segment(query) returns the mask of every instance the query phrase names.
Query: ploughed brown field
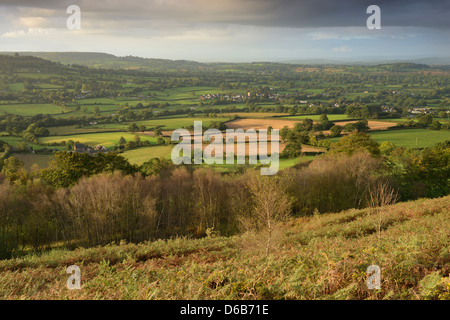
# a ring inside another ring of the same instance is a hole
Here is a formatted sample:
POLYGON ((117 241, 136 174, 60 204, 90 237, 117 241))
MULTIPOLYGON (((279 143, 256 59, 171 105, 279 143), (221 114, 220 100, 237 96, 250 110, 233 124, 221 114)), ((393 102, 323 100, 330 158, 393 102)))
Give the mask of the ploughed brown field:
POLYGON ((244 129, 242 130, 255 129, 257 130, 262 129, 267 129, 270 125, 274 129, 280 129, 287 125, 291 129, 294 127, 295 123, 300 122, 295 120, 289 120, 267 119, 238 119, 226 123, 227 128, 232 129, 244 129))
MULTIPOLYGON (((275 129, 282 129, 285 125, 292 129, 298 121, 294 120, 263 119, 238 119, 226 123, 228 129, 241 129, 245 130, 253 129, 257 130, 266 129, 270 126, 275 129)), ((386 130, 391 127, 396 126, 396 123, 379 121, 368 121, 369 131, 373 131, 386 130)), ((253 142, 246 139, 247 143, 245 145, 245 155, 249 155, 258 153, 258 146, 255 139, 253 142)), ((302 145, 302 152, 325 152, 325 149, 307 145, 302 145)), ((354 120, 352 121, 348 121, 336 122, 337 125, 344 126, 347 124, 357 122, 354 120)), ((163 137, 170 138, 173 131, 162 131, 163 137)), ((286 145, 285 143, 279 143, 279 152, 281 153, 284 149, 286 145)), ((270 134, 268 138, 267 148, 270 154, 271 149, 270 134)), ((146 132, 143 134, 153 136, 154 132, 146 132)), ((235 143, 234 153, 237 154, 237 146, 235 143)), ((205 143, 202 145, 203 149, 209 144, 205 143)), ((224 152, 226 151, 225 140, 224 141, 224 152)), ((329 134, 329 131, 323 131, 324 134, 329 134)), ((214 138, 212 138, 212 142, 214 143, 214 138)), ((191 139, 194 138, 192 134, 191 139)), ((213 151, 212 155, 214 155, 213 151)))
MULTIPOLYGON (((388 128, 396 126, 396 123, 392 122, 374 121, 369 121, 371 120, 368 121, 369 131, 387 130, 388 128)), ((341 122, 334 122, 337 124, 341 126, 344 126, 349 123, 354 123, 358 121, 343 121, 341 122)))
MULTIPOLYGON (((256 142, 251 142, 253 143, 246 143, 245 146, 245 154, 246 156, 253 155, 260 155, 258 146, 256 142)), ((308 145, 302 145, 302 152, 318 152, 318 153, 327 151, 324 148, 316 147, 308 145)), ((283 152, 286 146, 286 143, 279 143, 279 153, 283 152)), ((269 141, 267 144, 267 150, 270 155, 271 152, 271 144, 269 141)), ((237 144, 234 144, 234 154, 238 155, 237 154, 237 144)), ((202 147, 203 151, 208 144, 204 144, 203 143, 202 147)), ((223 151, 226 152, 226 147, 224 143, 223 147, 223 151)), ((213 157, 215 154, 213 150, 212 155, 213 157)), ((261 154, 264 154, 263 150, 262 152, 261 150, 261 154)))
MULTIPOLYGON (((257 139, 253 139, 245 138, 246 143, 245 144, 245 155, 247 156, 253 154, 258 154, 260 146, 256 142, 261 141, 257 139)), ((302 145, 302 152, 324 152, 327 151, 323 148, 307 145, 302 145)), ((280 141, 279 146, 279 154, 286 148, 286 143, 281 143, 280 141)), ((269 134, 267 145, 267 149, 269 154, 271 153, 271 147, 270 136, 269 134)), ((163 136, 167 138, 167 137, 171 138, 172 131, 163 131, 163 136)), ((223 138, 223 152, 226 152, 225 135, 224 133, 223 138)), ((204 150, 210 143, 202 143, 202 149, 204 150)), ((237 154, 237 143, 235 143, 234 146, 234 153, 237 154)), ((153 135, 153 132, 147 132, 143 134, 153 135)), ((214 138, 212 138, 212 144, 214 144, 214 138)), ((193 139, 193 135, 191 135, 190 139, 193 139)), ((212 153, 213 157, 215 154, 213 151, 212 153)), ((245 133, 241 135, 245 137, 245 133)), ((241 136, 238 133, 237 136, 241 136)), ((235 141, 237 142, 237 138, 235 141)))
MULTIPOLYGON (((293 120, 264 119, 238 119, 225 123, 229 129, 244 129, 242 130, 255 129, 257 130, 262 129, 267 129, 270 125, 274 129, 280 129, 287 125, 291 129, 294 127, 296 123, 301 121, 293 120)), ((371 131, 386 130, 390 127, 396 126, 396 123, 391 122, 375 121, 368 121, 368 125, 371 131)), ((358 121, 355 120, 351 121, 334 122, 340 126, 344 126, 349 123, 354 123, 358 121)))

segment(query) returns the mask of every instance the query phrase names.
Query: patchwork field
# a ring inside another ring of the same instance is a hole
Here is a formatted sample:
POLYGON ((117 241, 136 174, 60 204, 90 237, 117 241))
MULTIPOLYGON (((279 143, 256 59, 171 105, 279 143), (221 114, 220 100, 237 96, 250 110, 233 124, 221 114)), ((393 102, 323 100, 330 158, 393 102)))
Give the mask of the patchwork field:
POLYGON ((277 117, 283 117, 285 120, 284 116, 288 117, 288 113, 280 113, 260 112, 247 112, 249 113, 242 112, 238 112, 236 113, 223 113, 219 115, 223 117, 228 117, 233 118, 231 117, 237 116, 241 118, 256 119, 272 118, 277 117))
POLYGON ((62 107, 56 105, 50 104, 0 104, 0 113, 7 114, 17 114, 23 116, 32 116, 38 114, 60 114, 64 112, 69 112, 62 107))
MULTIPOLYGON (((388 128, 395 127, 397 123, 378 121, 374 121, 370 120, 368 121, 369 131, 387 130, 388 128)), ((344 126, 349 123, 354 123, 357 121, 343 121, 345 122, 340 122, 336 124, 339 124, 337 125, 344 126)))
POLYGON ((285 126, 288 126, 288 128, 292 129, 297 121, 291 120, 266 119, 238 119, 226 123, 228 129, 241 129, 245 130, 252 129, 258 130, 263 129, 267 129, 270 125, 274 129, 281 129, 285 126))
MULTIPOLYGON (((253 129, 257 130, 262 129, 267 129, 269 125, 274 129, 281 129, 286 126, 291 129, 295 126, 296 123, 301 121, 301 119, 295 120, 281 120, 277 119, 239 119, 231 121, 226 124, 228 128, 233 129, 239 129, 239 128, 244 130, 253 129)), ((390 122, 377 121, 373 121, 369 120, 368 125, 371 131, 381 130, 385 130, 391 127, 396 126, 396 123, 390 122)), ((348 121, 337 122, 338 125, 343 126, 349 123, 354 123, 358 120, 352 120, 348 121)))
POLYGON ((131 150, 126 151, 120 154, 129 160, 129 162, 133 164, 140 165, 145 162, 153 158, 170 158, 170 156, 173 146, 150 146, 152 147, 147 147, 131 150))
POLYGON ((437 131, 425 129, 407 129, 405 130, 397 130, 374 132, 370 134, 372 138, 376 141, 380 143, 384 141, 390 141, 396 145, 411 148, 418 148, 431 147, 440 142, 450 139, 450 131, 437 131))
MULTIPOLYGON (((202 121, 203 127, 209 126, 211 122, 225 122, 231 119, 227 117, 218 117, 214 118, 206 117, 199 117, 191 118, 181 117, 179 118, 155 119, 154 120, 138 121, 135 123, 138 125, 144 125, 150 127, 160 127, 164 130, 174 130, 185 127, 193 126, 195 121, 202 121)), ((123 125, 123 128, 126 129, 127 125, 123 125)))
MULTIPOLYGON (((102 145, 106 147, 112 147, 118 144, 119 139, 123 136, 126 141, 133 141, 135 134, 124 132, 110 132, 108 133, 95 133, 75 135, 62 136, 54 137, 46 137, 39 139, 40 143, 46 144, 53 143, 59 143, 70 140, 77 142, 83 143, 88 145, 94 147, 98 145, 102 145)), ((140 135, 141 141, 148 141, 154 144, 156 143, 156 138, 145 135, 140 135)))
MULTIPOLYGON (((307 118, 308 118, 315 121, 320 119, 321 115, 298 115, 294 116, 288 115, 289 116, 282 117, 282 119, 289 120, 301 120, 307 118)), ((332 121, 351 120, 345 114, 328 114, 327 117, 330 120, 328 121, 332 121)))
POLYGON ((120 129, 118 128, 113 128, 113 127, 109 125, 104 125, 106 126, 88 126, 81 128, 76 128, 73 126, 66 126, 50 127, 49 130, 51 136, 55 135, 59 136, 70 135, 76 135, 90 133, 99 133, 103 132, 120 131, 120 129))
MULTIPOLYGON (((402 130, 397 130, 381 131, 373 132, 369 133, 373 140, 379 143, 386 141, 392 142, 394 145, 410 148, 420 148, 431 147, 440 142, 450 139, 450 133, 447 131, 437 131, 426 129, 404 129, 402 130)), ((333 143, 339 141, 341 138, 332 138, 330 139, 333 143)))

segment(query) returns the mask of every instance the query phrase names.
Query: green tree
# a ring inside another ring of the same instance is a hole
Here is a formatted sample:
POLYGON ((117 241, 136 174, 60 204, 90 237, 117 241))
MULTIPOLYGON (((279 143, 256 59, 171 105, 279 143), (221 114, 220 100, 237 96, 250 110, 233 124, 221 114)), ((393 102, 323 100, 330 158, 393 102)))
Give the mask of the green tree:
POLYGON ((129 141, 125 144, 125 148, 128 149, 134 149, 138 146, 137 145, 135 141, 129 141))
POLYGON ((311 131, 314 123, 312 119, 306 118, 305 117, 302 121, 303 126, 305 131, 311 131))
POLYGON ((334 126, 330 128, 330 132, 332 137, 336 137, 340 136, 340 135, 342 131, 343 127, 339 125, 334 125, 334 126))
POLYGON ((27 171, 23 168, 24 163, 20 160, 14 156, 7 158, 3 160, 3 163, 1 172, 6 178, 12 182, 18 180, 23 180, 21 181, 25 183, 27 171))
POLYGON ((120 171, 126 174, 132 174, 137 172, 137 167, 129 163, 124 157, 114 153, 100 153, 94 156, 92 156, 86 153, 66 152, 58 152, 54 154, 54 159, 50 162, 49 167, 41 171, 41 178, 49 184, 57 188, 73 186, 80 178, 85 177, 104 172, 109 172, 120 171))
POLYGON ((356 152, 360 150, 365 150, 373 156, 379 156, 380 154, 379 144, 375 141, 371 139, 370 135, 363 133, 355 132, 344 137, 339 141, 331 145, 330 149, 331 153, 338 153, 343 152, 351 155, 356 152))
POLYGON ((433 116, 430 114, 426 114, 418 117, 418 121, 419 125, 423 126, 424 127, 429 126, 432 122, 433 120, 433 116))
POLYGON ((162 132, 161 128, 156 128, 154 131, 154 135, 157 136, 162 136, 162 132))
POLYGON ((355 123, 355 127, 358 132, 365 132, 369 130, 368 121, 366 120, 360 120, 355 123))
POLYGON ((433 120, 430 127, 431 130, 441 130, 442 126, 442 124, 437 120, 433 120))
POLYGON ((128 131, 134 133, 139 131, 139 128, 136 123, 133 123, 128 126, 128 131))
POLYGON ((136 134, 134 137, 134 141, 138 147, 139 146, 141 145, 141 141, 140 136, 136 134))
POLYGON ((389 141, 386 141, 382 142, 379 148, 381 153, 382 154, 386 155, 390 155, 392 151, 396 149, 397 147, 396 145, 389 141))
POLYGON ((291 142, 287 143, 284 149, 280 155, 281 158, 295 158, 300 156, 302 147, 302 144, 298 142, 294 141, 295 142, 291 142))
POLYGON ((286 141, 289 133, 290 131, 288 127, 289 126, 284 126, 280 131, 280 136, 283 141, 286 141))
POLYGON ((158 175, 165 177, 169 176, 170 174, 177 166, 170 161, 164 158, 155 158, 143 163, 139 168, 140 172, 145 176, 158 175))
POLYGON ((428 148, 424 150, 421 156, 413 158, 411 165, 407 169, 406 175, 408 179, 412 178, 427 186, 426 195, 428 197, 436 197, 448 195, 450 191, 450 139, 444 142, 438 143, 432 148, 428 148))

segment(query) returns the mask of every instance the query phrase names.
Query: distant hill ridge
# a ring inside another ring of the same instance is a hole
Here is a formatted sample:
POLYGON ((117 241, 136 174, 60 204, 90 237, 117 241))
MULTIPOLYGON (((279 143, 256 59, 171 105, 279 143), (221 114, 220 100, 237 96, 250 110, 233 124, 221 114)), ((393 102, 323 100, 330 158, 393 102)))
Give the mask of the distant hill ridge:
MULTIPOLYGON (((186 69, 188 70, 195 69, 204 65, 204 64, 198 62, 183 60, 155 59, 151 58, 144 58, 132 56, 118 57, 111 54, 94 52, 17 52, 21 56, 31 56, 40 58, 67 65, 72 64, 77 64, 92 67, 113 68, 111 69, 120 68, 152 70, 172 70, 186 69)), ((7 55, 14 55, 16 52, 0 52, 0 54, 7 55)))
MULTIPOLYGON (((282 61, 278 62, 263 62, 229 63, 225 62, 209 63, 204 63, 186 60, 173 60, 167 59, 145 58, 134 56, 119 57, 111 54, 98 52, 17 52, 22 57, 30 56, 66 65, 80 65, 90 67, 113 69, 124 69, 161 72, 175 72, 184 70, 189 71, 208 70, 212 67, 225 68, 230 65, 237 67, 241 70, 253 69, 261 65, 275 67, 289 68, 296 65, 313 65, 317 66, 336 65, 367 65, 394 66, 394 70, 398 71, 403 69, 425 69, 437 65, 445 65, 450 67, 450 58, 427 58, 412 60, 371 60, 367 58, 361 61, 348 59, 338 60, 314 59, 282 61)), ((16 52, 0 52, 0 55, 14 56, 16 52)))

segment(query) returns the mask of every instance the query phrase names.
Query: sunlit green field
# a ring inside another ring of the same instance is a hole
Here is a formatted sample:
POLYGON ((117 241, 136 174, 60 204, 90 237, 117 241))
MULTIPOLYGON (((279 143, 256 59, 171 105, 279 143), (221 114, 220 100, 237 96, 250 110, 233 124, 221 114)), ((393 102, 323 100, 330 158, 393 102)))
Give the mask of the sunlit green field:
MULTIPOLYGON (((202 121, 203 128, 207 126, 213 121, 218 122, 225 122, 231 119, 227 117, 220 117, 219 114, 217 118, 202 117, 188 118, 159 119, 142 121, 136 121, 136 125, 143 125, 151 127, 161 127, 162 130, 175 130, 184 127, 193 126, 195 121, 202 121)), ((122 127, 127 128, 127 124, 122 127)))
POLYGON ((48 128, 50 133, 50 135, 76 135, 90 133, 108 132, 113 131, 120 131, 119 128, 106 127, 102 125, 98 125, 94 126, 86 126, 82 128, 76 128, 73 126, 66 126, 50 127, 48 128))
MULTIPOLYGON (((166 145, 164 146, 154 146, 142 148, 126 151, 123 153, 121 155, 128 159, 130 163, 139 165, 153 158, 165 158, 170 159, 173 145, 166 145)), ((301 156, 303 157, 292 159, 279 159, 279 170, 286 168, 291 167, 302 162, 312 160, 315 156, 301 156)), ((221 165, 216 164, 210 165, 203 164, 202 167, 212 167, 216 170, 221 171, 228 171, 236 169, 238 165, 236 164, 227 164, 225 163, 221 165)))
POLYGON ((32 116, 38 114, 59 114, 63 112, 69 112, 62 107, 56 105, 50 104, 0 104, 0 114, 4 113, 17 114, 23 116, 32 116))
MULTIPOLYGON (((392 142, 394 145, 410 148, 420 148, 431 147, 440 142, 450 139, 450 131, 442 130, 438 131, 426 129, 406 129, 402 130, 394 130, 378 131, 369 133, 373 140, 379 143, 386 141, 392 142)), ((331 141, 336 142, 342 138, 332 138, 331 141)))
POLYGON ((17 92, 24 89, 24 84, 22 83, 10 83, 9 85, 8 83, 8 88, 13 91, 17 92))
MULTIPOLYGON (((285 116, 289 116, 288 115, 287 113, 281 113, 261 112, 251 112, 247 113, 243 112, 238 112, 234 113, 224 113, 219 116, 228 117, 232 117, 237 116, 241 118, 259 119, 264 118, 269 118, 285 116)), ((285 119, 284 117, 282 118, 279 119, 285 119)))
MULTIPOLYGON (((75 135, 62 136, 50 137, 46 137, 39 139, 39 142, 43 144, 55 143, 59 143, 71 140, 77 142, 83 143, 88 145, 94 147, 98 145, 102 145, 106 147, 112 147, 118 144, 119 139, 123 136, 126 141, 133 141, 135 134, 124 132, 109 132, 107 133, 95 133, 75 135)), ((141 141, 150 141, 150 143, 155 144, 157 139, 153 137, 146 135, 140 135, 141 141)))
POLYGON ((173 146, 169 145, 165 145, 161 146, 155 146, 147 147, 126 151, 124 153, 120 154, 127 159, 131 164, 135 164, 140 165, 145 162, 153 158, 170 158, 170 156, 173 146))
POLYGON ((450 139, 450 131, 445 131, 443 130, 439 131, 424 129, 409 129, 405 130, 399 130, 381 131, 370 133, 371 137, 376 141, 380 143, 384 141, 389 141, 396 145, 411 148, 418 148, 431 147, 440 142, 450 139))

